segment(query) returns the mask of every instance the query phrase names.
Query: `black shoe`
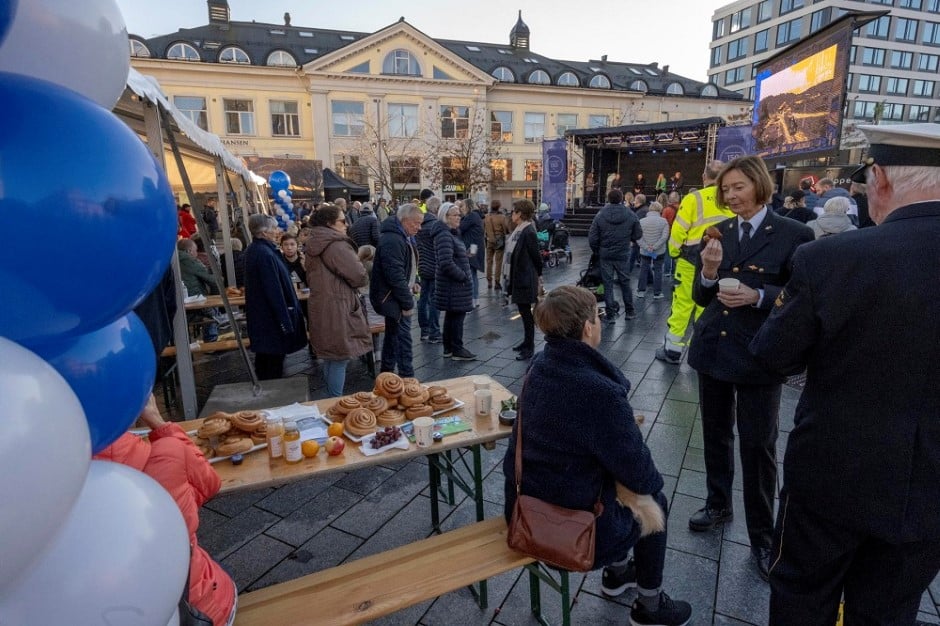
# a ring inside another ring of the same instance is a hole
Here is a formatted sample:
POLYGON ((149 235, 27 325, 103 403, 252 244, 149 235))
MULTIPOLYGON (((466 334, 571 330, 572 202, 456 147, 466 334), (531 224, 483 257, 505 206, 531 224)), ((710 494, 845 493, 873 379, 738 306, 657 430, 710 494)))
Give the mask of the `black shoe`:
POLYGON ((515 357, 515 360, 519 361, 523 361, 531 359, 534 355, 534 350, 528 349, 521 349, 520 354, 515 357))
POLYGON ((608 597, 613 597, 621 595, 627 588, 635 588, 637 583, 636 578, 636 568, 634 559, 631 558, 626 565, 619 566, 615 567, 611 566, 603 568, 601 590, 604 595, 608 597))
POLYGON ((673 351, 660 347, 655 351, 655 358, 662 361, 672 364, 679 364, 681 360, 681 353, 673 351))
POLYGON ((658 610, 652 611, 645 608, 639 599, 635 600, 630 615, 630 623, 634 626, 684 626, 689 623, 692 613, 691 607, 687 602, 671 600, 665 592, 661 592, 658 610))
POLYGON ((503 289, 500 283, 500 282, 496 281, 494 285, 494 289, 501 291, 503 289))
POLYGON ((733 519, 733 513, 731 509, 715 509, 704 507, 691 516, 689 520, 689 528, 694 531, 700 532, 710 530, 725 523, 733 519))
POLYGON ((447 349, 445 349, 443 353, 444 358, 448 358, 452 357, 453 353, 451 350, 447 349))
POLYGON ((525 345, 524 341, 512 347, 512 351, 518 352, 522 351, 525 345))
POLYGON ((758 573, 764 581, 769 581, 769 573, 771 562, 771 552, 770 548, 752 548, 752 553, 755 559, 758 573))
POLYGON ((637 315, 635 311, 630 311, 625 314, 625 319, 628 320, 633 320, 637 318, 637 315))
POLYGON ((460 348, 455 350, 454 350, 451 356, 452 360, 459 361, 470 361, 477 360, 477 356, 464 348, 460 348))

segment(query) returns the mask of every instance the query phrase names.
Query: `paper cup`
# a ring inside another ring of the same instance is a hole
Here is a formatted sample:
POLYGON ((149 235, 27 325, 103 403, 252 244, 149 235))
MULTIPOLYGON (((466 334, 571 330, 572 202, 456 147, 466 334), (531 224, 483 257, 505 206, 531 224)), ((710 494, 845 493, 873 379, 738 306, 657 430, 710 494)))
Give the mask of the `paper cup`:
POLYGON ((478 389, 474 393, 476 412, 478 416, 485 416, 490 414, 492 405, 492 392, 488 389, 478 389))
POLYGON ((491 379, 483 376, 473 377, 472 380, 475 391, 480 390, 486 390, 490 389, 491 379))
POLYGON ((469 249, 469 254, 471 255, 475 255, 478 249, 478 248, 477 244, 470 244, 469 249))
POLYGON ((412 421, 414 431, 416 444, 420 447, 429 447, 433 442, 433 431, 435 422, 433 418, 429 417, 419 417, 412 421))
POLYGON ((728 292, 737 291, 740 286, 740 280, 735 278, 723 278, 718 281, 719 291, 724 292, 728 292))

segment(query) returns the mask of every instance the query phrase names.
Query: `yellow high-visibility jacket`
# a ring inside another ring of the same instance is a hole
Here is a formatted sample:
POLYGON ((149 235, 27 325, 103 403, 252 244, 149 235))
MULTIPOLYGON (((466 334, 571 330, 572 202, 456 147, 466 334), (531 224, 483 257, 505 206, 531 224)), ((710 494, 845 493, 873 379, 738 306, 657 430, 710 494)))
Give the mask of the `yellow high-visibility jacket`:
POLYGON ((715 185, 711 185, 687 194, 682 200, 671 229, 670 238, 668 243, 670 256, 679 257, 684 252, 687 257, 696 251, 707 228, 735 215, 729 210, 718 207, 716 200, 717 189, 715 185))

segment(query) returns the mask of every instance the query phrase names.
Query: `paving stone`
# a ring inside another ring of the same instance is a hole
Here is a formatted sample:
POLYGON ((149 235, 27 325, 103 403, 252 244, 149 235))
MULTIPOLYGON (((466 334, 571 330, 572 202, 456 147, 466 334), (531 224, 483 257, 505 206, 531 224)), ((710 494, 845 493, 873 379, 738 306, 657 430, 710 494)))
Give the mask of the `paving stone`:
POLYGON ((283 560, 261 577, 250 585, 249 590, 254 590, 290 580, 332 567, 344 562, 361 543, 361 539, 335 529, 328 527, 295 550, 291 549, 283 560), (293 558, 301 555, 304 558, 293 558))
POLYGON ((344 473, 336 473, 312 478, 282 486, 263 499, 257 502, 255 506, 281 516, 287 515, 301 507, 337 482, 344 479, 344 473))
POLYGON ((389 518, 397 514, 410 500, 427 487, 427 470, 419 465, 410 464, 349 509, 332 523, 334 527, 360 537, 367 538, 376 533, 389 518))
POLYGON ((248 509, 257 502, 262 500, 274 492, 274 488, 264 488, 227 495, 221 495, 213 498, 205 504, 205 507, 229 517, 233 517, 248 509))
POLYGON ((226 522, 216 525, 211 532, 197 533, 200 545, 217 560, 223 559, 280 520, 281 518, 271 513, 252 507, 240 513, 226 522))
MULTIPOLYGON (((580 590, 585 576, 579 573, 570 573, 569 578, 571 597, 575 599, 571 612, 571 624, 624 624, 628 615, 623 606, 589 595, 582 601, 580 590)), ((500 608, 497 618, 501 623, 514 626, 519 625, 539 624, 531 612, 528 572, 524 571, 515 581, 500 608)), ((540 582, 541 610, 548 622, 554 624, 561 624, 561 598, 560 594, 548 588, 546 584, 540 582)))
POLYGON ((234 574, 233 579, 239 592, 245 591, 257 579, 280 562, 292 552, 292 547, 264 535, 259 535, 248 542, 240 549, 222 561, 222 565, 234 574))
POLYGON ((265 534, 292 546, 299 547, 319 532, 331 522, 355 505, 360 500, 361 495, 335 486, 322 491, 319 495, 308 501, 300 508, 294 511, 266 530, 265 534))
POLYGON ((675 476, 679 475, 691 432, 691 429, 657 423, 653 427, 647 440, 647 445, 650 449, 657 467, 661 473, 675 476))
POLYGON ((432 532, 429 500, 423 496, 415 496, 393 516, 383 516, 383 524, 373 533, 350 555, 350 559, 357 559, 379 553, 417 541, 428 537, 432 532))
POLYGON ((715 615, 714 626, 758 626, 767 622, 765 621, 746 622, 722 615, 716 613, 715 615))
POLYGON ((357 494, 365 495, 380 487, 380 485, 396 474, 396 469, 389 468, 381 466, 373 466, 352 472, 343 477, 334 484, 336 486, 357 494))
POLYGON ((229 520, 229 518, 206 507, 201 507, 198 512, 199 518, 199 529, 200 533, 205 534, 211 533, 215 527, 229 520))
POLYGON ((683 468, 680 472, 678 480, 677 492, 690 496, 704 500, 707 496, 706 481, 706 475, 704 471, 699 471, 683 468))
POLYGON ((690 447, 686 451, 685 457, 683 461, 683 469, 688 469, 704 473, 705 471, 704 450, 697 448, 690 447))
MULTIPOLYGON (((718 613, 747 622, 753 620, 757 616, 764 616, 768 615, 770 590, 768 584, 760 578, 749 547, 725 540, 722 545, 721 559, 719 569, 717 595, 715 609, 718 613)), ((765 623, 765 618, 758 623, 765 623)))
POLYGON ((662 404, 657 421, 663 423, 691 429, 694 421, 697 410, 697 404, 682 401, 672 400, 667 397, 662 404))
POLYGON ((710 559, 716 563, 719 559, 721 548, 721 531, 696 532, 689 529, 688 520, 694 513, 703 507, 705 503, 704 499, 691 497, 681 493, 677 493, 672 500, 670 513, 667 526, 668 536, 668 546, 673 549, 704 558, 710 559))

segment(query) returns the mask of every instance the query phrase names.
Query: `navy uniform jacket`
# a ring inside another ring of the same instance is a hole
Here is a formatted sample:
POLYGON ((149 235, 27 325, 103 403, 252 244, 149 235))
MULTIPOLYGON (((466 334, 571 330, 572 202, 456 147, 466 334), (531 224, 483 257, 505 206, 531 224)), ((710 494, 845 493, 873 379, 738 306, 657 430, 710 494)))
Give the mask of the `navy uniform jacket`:
POLYGON ((799 249, 795 257, 792 278, 778 298, 773 312, 750 346, 763 362, 783 375, 807 368, 807 382, 796 410, 795 427, 789 437, 784 464, 784 483, 792 497, 825 518, 894 543, 938 538, 940 532, 940 386, 937 382, 940 360, 940 201, 917 203, 894 210, 881 225, 824 238, 799 249))
POLYGON ((306 327, 295 290, 282 256, 273 243, 261 238, 255 238, 245 252, 245 311, 248 335, 251 340, 251 351, 264 354, 289 354, 302 348, 307 342, 306 327))
POLYGON ((767 384, 782 383, 785 379, 782 375, 769 371, 750 354, 748 346, 762 324, 769 314, 775 299, 789 278, 792 258, 797 247, 814 239, 813 230, 799 222, 778 216, 769 209, 756 234, 752 233, 747 254, 742 254, 740 248, 737 216, 730 218, 716 225, 722 234, 723 257, 718 270, 718 279, 732 277, 752 288, 765 290, 760 308, 752 306, 725 308, 716 297, 718 285, 706 289, 701 283, 701 258, 697 256, 693 293, 693 300, 705 309, 696 323, 688 359, 691 367, 718 380, 743 384, 767 384))

